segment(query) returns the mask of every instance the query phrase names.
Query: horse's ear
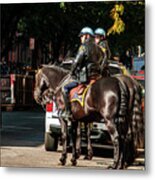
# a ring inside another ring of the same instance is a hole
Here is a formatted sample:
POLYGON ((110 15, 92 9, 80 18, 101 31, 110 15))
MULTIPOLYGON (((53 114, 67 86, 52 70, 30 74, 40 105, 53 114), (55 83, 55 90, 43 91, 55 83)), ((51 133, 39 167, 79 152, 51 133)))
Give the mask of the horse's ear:
POLYGON ((38 67, 38 69, 41 69, 43 66, 43 64, 40 64, 38 67))
POLYGON ((50 65, 48 64, 40 64, 38 67, 38 69, 40 69, 44 67, 48 67, 50 65))
POLYGON ((51 61, 47 64, 50 65, 55 64, 53 63, 55 62, 51 61))

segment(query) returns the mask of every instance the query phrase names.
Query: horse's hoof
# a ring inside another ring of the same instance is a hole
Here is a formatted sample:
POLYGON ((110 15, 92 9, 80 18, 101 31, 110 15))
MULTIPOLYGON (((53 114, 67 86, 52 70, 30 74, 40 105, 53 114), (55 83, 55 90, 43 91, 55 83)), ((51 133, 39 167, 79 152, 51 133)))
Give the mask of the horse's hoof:
POLYGON ((128 167, 124 165, 120 165, 122 166, 118 166, 117 169, 126 169, 128 167))
POLYGON ((77 163, 76 159, 71 159, 72 166, 76 166, 77 164, 77 163))
POLYGON ((119 169, 117 170, 121 169, 125 169, 125 167, 123 166, 110 165, 110 167, 109 165, 107 169, 119 169))
POLYGON ((112 169, 116 169, 117 168, 112 165, 109 165, 107 168, 107 169, 112 170, 112 169))
POLYGON ((77 154, 76 157, 76 159, 79 159, 80 158, 80 154, 77 154))
POLYGON ((61 157, 59 160, 62 166, 63 164, 63 167, 66 163, 66 159, 65 159, 61 157))
POLYGON ((60 165, 64 166, 66 163, 65 161, 60 161, 60 165))
POLYGON ((79 159, 81 154, 82 153, 78 152, 76 154, 76 159, 79 159))
POLYGON ((64 166, 65 164, 61 162, 60 163, 59 161, 58 166, 64 166))
POLYGON ((88 160, 92 160, 92 157, 94 156, 88 156, 88 160))
POLYGON ((78 149, 76 152, 76 158, 78 159, 81 155, 81 149, 78 149))
POLYGON ((92 157, 94 156, 90 155, 86 155, 86 157, 85 155, 83 159, 86 160, 92 160, 92 157))
POLYGON ((88 155, 85 155, 83 159, 86 160, 88 160, 88 155))

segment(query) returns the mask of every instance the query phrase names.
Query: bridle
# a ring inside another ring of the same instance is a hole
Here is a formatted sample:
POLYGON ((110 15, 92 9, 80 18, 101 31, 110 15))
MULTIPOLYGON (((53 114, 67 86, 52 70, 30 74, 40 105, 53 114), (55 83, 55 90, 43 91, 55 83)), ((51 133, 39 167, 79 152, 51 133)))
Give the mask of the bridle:
POLYGON ((70 73, 66 75, 60 82, 54 91, 54 95, 56 95, 59 90, 63 87, 64 87, 64 86, 72 77, 70 73))
MULTIPOLYGON (((45 81, 46 84, 47 82, 47 86, 48 88, 44 91, 42 93, 42 100, 43 98, 43 97, 47 99, 46 97, 48 97, 48 94, 45 93, 48 93, 52 95, 52 99, 50 100, 54 100, 54 97, 56 97, 58 92, 59 92, 60 89, 61 91, 61 87, 62 89, 65 85, 71 78, 72 77, 70 73, 68 74, 60 81, 58 85, 55 89, 51 87, 50 87, 49 83, 50 84, 48 79, 46 75, 44 74, 43 73, 43 77, 45 81)), ((41 102, 42 107, 45 109, 44 106, 44 102, 41 102)))

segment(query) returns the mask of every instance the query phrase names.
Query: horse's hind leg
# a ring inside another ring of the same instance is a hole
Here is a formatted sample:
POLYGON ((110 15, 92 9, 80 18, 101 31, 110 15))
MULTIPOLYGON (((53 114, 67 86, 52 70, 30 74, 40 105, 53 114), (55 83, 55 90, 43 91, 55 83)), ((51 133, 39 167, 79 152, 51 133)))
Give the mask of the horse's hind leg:
POLYGON ((87 153, 84 158, 85 159, 91 160, 93 156, 93 151, 90 137, 91 133, 91 126, 90 128, 91 124, 86 122, 85 123, 85 130, 86 134, 87 146, 87 153))
POLYGON ((105 118, 104 117, 106 125, 110 134, 112 142, 113 142, 114 150, 114 160, 112 166, 110 166, 107 168, 117 169, 119 164, 120 156, 121 155, 120 152, 120 141, 118 132, 114 122, 112 121, 114 120, 109 120, 105 118))
POLYGON ((122 117, 118 120, 117 125, 117 129, 119 136, 119 142, 120 156, 118 166, 117 168, 120 169, 124 169, 126 166, 125 162, 127 155, 128 151, 127 149, 128 147, 127 142, 128 144, 127 134, 128 129, 127 122, 125 124, 125 116, 124 118, 122 117), (121 121, 122 120, 124 121, 121 121))
POLYGON ((61 127, 62 139, 62 144, 63 148, 62 153, 60 160, 61 164, 64 165, 66 164, 67 152, 67 122, 65 120, 61 119, 60 118, 61 123, 61 127))
POLYGON ((78 122, 77 126, 77 130, 76 135, 77 136, 76 141, 76 158, 78 159, 80 157, 81 153, 81 122, 78 122))
POLYGON ((72 122, 71 125, 71 130, 72 144, 73 142, 72 147, 72 156, 71 161, 73 166, 76 166, 77 163, 76 159, 77 161, 78 157, 76 150, 76 147, 77 133, 78 122, 72 122))

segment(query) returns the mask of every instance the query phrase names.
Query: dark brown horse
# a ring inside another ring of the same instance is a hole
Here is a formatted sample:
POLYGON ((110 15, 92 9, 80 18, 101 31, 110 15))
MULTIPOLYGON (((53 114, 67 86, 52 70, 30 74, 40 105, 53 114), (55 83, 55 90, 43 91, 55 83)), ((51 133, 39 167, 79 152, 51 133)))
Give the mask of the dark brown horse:
MULTIPOLYGON (((115 77, 124 84, 125 84, 128 92, 128 117, 128 125, 129 123, 128 132, 126 136, 126 137, 128 140, 128 150, 126 153, 126 160, 130 165, 134 160, 134 156, 129 156, 136 153, 137 148, 144 148, 144 119, 143 115, 141 94, 142 90, 142 86, 135 80, 130 76, 120 75, 112 75, 115 77)), ((89 123, 86 123, 85 128, 85 129, 87 136, 87 154, 85 157, 85 159, 92 159, 93 153, 90 137, 90 128, 89 123)), ((107 70, 104 70, 106 76, 103 77, 108 77, 111 75, 105 71, 107 70)))
MULTIPOLYGON (((126 117, 128 122, 128 131, 126 137, 127 141, 128 141, 126 145, 128 150, 126 152, 125 156, 127 164, 131 164, 134 160, 135 157, 137 153, 137 148, 144 148, 144 123, 144 119, 143 115, 141 94, 142 90, 142 86, 135 80, 130 76, 120 75, 112 75, 115 77, 121 82, 126 85, 126 86, 128 93, 128 116, 126 117)), ((85 124, 87 125, 85 129, 86 129, 88 146, 88 153, 86 157, 87 159, 91 159, 93 154, 90 138, 90 129, 89 124, 85 124)), ((108 75, 105 70, 104 72, 106 73, 106 77, 108 77, 110 76, 109 72, 108 75)))
MULTIPOLYGON (((111 168, 124 168, 125 163, 128 163, 126 159, 127 147, 129 138, 126 138, 130 131, 132 126, 128 117, 129 115, 128 107, 129 103, 129 93, 127 87, 125 83, 121 83, 119 79, 114 77, 108 77, 97 80, 88 90, 84 102, 84 108, 76 101, 72 103, 72 112, 73 116, 72 123, 73 152, 73 156, 71 160, 73 165, 76 165, 76 160, 79 156, 80 149, 78 149, 80 146, 80 134, 78 126, 81 121, 88 123, 92 120, 100 122, 103 118, 111 136, 112 141, 114 145, 114 162, 111 168)), ((41 104, 41 103, 45 103, 46 95, 49 93, 51 97, 55 96, 57 104, 59 108, 64 108, 63 104, 63 99, 61 89, 63 82, 68 81, 69 76, 69 72, 63 69, 53 65, 51 66, 45 66, 38 71, 36 75, 36 80, 34 96, 36 101, 41 104)), ((63 165, 65 164, 67 155, 67 122, 63 119, 61 119, 62 126, 62 130, 63 150, 60 160, 63 165)), ((134 157, 134 154, 131 155, 134 157)))

